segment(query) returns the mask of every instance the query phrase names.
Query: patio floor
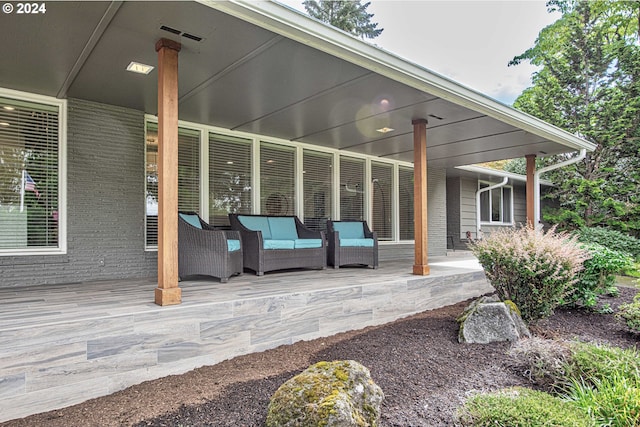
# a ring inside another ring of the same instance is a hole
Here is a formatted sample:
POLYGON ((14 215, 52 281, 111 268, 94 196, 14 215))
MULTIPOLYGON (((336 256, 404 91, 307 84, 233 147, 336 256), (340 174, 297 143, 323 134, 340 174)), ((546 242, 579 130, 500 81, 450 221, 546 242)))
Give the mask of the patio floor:
POLYGON ((423 311, 450 304, 491 291, 478 262, 468 254, 455 253, 454 256, 430 258, 430 276, 413 276, 411 261, 383 261, 377 270, 366 268, 351 268, 274 272, 258 277, 250 273, 231 278, 226 284, 206 279, 181 282, 183 304, 160 308, 153 303, 155 279, 93 282, 0 289, 0 422, 81 402, 87 399, 112 393, 134 384, 212 364, 240 355, 349 330, 388 322, 423 311))

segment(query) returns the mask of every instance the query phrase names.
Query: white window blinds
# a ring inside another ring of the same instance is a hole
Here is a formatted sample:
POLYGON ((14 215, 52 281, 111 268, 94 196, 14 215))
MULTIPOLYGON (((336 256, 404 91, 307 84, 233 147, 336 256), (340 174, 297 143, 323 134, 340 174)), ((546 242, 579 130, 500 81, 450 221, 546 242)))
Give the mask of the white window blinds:
POLYGON ((364 185, 365 163, 364 159, 341 156, 340 159, 340 220, 364 220, 364 195, 365 187, 364 185))
MULTIPOLYGON (((178 209, 184 211, 191 211, 200 212, 199 190, 200 182, 200 132, 179 127, 178 134, 178 209)), ((147 246, 157 246, 158 220, 158 127, 156 123, 148 122, 146 132, 146 242, 147 246)))
POLYGON ((261 213, 271 215, 295 215, 295 148, 283 145, 261 142, 260 149, 260 163, 261 213))
POLYGON ((16 250, 36 248, 58 248, 59 158, 59 107, 31 102, 26 102, 0 97, 0 250, 16 250))
POLYGON ((214 133, 209 133, 209 201, 210 205, 209 216, 209 223, 216 226, 229 226, 228 213, 251 213, 252 187, 252 141, 247 139, 214 133))
POLYGON ((399 193, 398 197, 399 201, 399 218, 400 240, 414 240, 415 236, 414 231, 414 172, 412 168, 402 167, 399 167, 399 193))
POLYGON ((330 218, 332 213, 333 187, 333 154, 314 151, 305 149, 303 152, 303 177, 304 199, 304 222, 309 228, 317 230, 326 230, 326 221, 330 218))
POLYGON ((372 230, 377 232, 379 240, 392 240, 392 208, 393 166, 389 164, 376 162, 371 162, 371 168, 372 190, 372 204, 373 208, 372 215, 372 230))

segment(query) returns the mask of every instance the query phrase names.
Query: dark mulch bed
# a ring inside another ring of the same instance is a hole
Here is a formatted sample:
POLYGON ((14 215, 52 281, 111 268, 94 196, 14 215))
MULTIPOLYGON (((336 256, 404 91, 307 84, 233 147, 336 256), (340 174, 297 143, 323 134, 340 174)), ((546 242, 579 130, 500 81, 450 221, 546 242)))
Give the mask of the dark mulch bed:
MULTIPOLYGON (((457 339, 458 325, 455 319, 469 302, 465 302, 423 313, 385 325, 294 344, 263 352, 235 358, 210 367, 204 367, 179 376, 172 376, 134 386, 120 392, 57 411, 53 411, 6 423, 1 426, 87 426, 129 425, 148 426, 263 426, 270 397, 282 383, 311 364, 323 360, 353 359, 368 367, 374 380, 384 391, 381 426, 454 426, 452 416, 468 395, 480 391, 489 391, 516 385, 528 385, 528 380, 514 369, 506 353, 510 346, 507 342, 484 345, 458 344, 457 339)), ((628 332, 613 314, 600 314, 592 311, 574 309, 558 311, 550 318, 540 322, 533 330, 536 335, 549 338, 575 339, 624 347, 638 347, 638 337, 628 332)), ((637 289, 622 288, 618 298, 602 297, 600 304, 608 304, 615 311, 620 304, 631 301, 637 289)))

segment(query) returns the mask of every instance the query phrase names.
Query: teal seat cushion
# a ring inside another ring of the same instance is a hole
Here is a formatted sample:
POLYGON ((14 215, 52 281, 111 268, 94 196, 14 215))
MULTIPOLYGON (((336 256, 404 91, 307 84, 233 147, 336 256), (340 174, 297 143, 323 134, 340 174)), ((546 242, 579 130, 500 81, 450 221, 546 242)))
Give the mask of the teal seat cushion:
POLYGON ((322 240, 320 239, 298 239, 294 241, 295 243, 295 247, 296 249, 307 248, 318 248, 322 247, 322 240))
POLYGON ((268 217, 268 221, 271 232, 271 239, 288 240, 294 240, 298 239, 297 231, 295 223, 294 218, 290 217, 268 217))
POLYGON ((202 229, 202 226, 199 219, 197 215, 191 214, 186 214, 180 213, 179 216, 186 222, 196 228, 201 229, 202 229))
POLYGON ((227 240, 227 245, 229 253, 230 252, 232 252, 240 250, 240 241, 238 240, 230 239, 232 240, 227 240))
POLYGON ((364 228, 362 222, 334 222, 333 225, 334 230, 339 232, 339 239, 364 239, 364 228))
POLYGON ((340 239, 340 246, 345 247, 374 247, 374 240, 369 238, 363 238, 361 239, 340 239))
POLYGON ((295 249, 295 240, 278 240, 268 239, 263 241, 263 249, 295 249))
POLYGON ((254 231, 261 231, 263 239, 271 239, 272 237, 267 217, 261 216, 247 216, 239 215, 238 220, 247 228, 254 231))

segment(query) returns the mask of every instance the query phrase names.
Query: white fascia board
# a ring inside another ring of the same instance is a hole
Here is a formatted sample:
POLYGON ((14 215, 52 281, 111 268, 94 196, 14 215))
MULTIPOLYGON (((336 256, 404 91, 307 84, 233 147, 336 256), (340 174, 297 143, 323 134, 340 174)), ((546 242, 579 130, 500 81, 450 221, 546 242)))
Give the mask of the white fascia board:
MULTIPOLYGON (((504 178, 505 177, 515 181, 526 182, 527 178, 526 175, 523 175, 510 172, 473 165, 466 165, 464 166, 456 166, 455 169, 457 169, 469 172, 486 175, 493 176, 500 178, 504 178)), ((540 180, 540 184, 548 186, 553 186, 553 182, 546 180, 540 180)))
POLYGON ((200 3, 301 43, 352 63, 406 85, 483 114, 546 139, 576 150, 583 149, 595 151, 596 145, 557 127, 499 102, 481 93, 466 87, 445 77, 335 28, 279 3, 273 1, 213 0, 196 0, 200 3))

